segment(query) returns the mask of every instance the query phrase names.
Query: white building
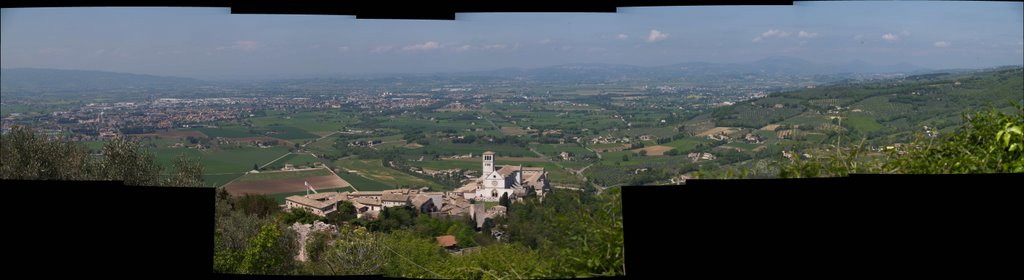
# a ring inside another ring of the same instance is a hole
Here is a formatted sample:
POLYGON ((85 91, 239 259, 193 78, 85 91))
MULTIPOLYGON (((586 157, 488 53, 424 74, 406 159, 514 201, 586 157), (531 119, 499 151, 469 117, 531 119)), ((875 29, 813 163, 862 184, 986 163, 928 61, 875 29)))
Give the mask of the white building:
POLYGON ((519 196, 525 196, 528 188, 533 188, 538 195, 543 195, 544 191, 550 188, 544 167, 529 167, 506 165, 499 168, 495 165, 495 153, 489 151, 482 154, 482 176, 467 183, 455 191, 463 193, 466 199, 472 198, 482 201, 497 201, 506 194, 510 199, 519 196))

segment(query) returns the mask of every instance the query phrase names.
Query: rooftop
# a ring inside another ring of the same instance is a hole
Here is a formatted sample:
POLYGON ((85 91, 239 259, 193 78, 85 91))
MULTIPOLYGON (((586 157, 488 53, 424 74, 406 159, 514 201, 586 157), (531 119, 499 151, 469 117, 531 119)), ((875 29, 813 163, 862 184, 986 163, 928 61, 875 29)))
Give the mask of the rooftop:
POLYGON ((444 235, 444 236, 440 236, 436 237, 439 246, 444 247, 449 247, 457 245, 457 242, 454 235, 444 235))
POLYGON ((325 192, 306 195, 299 195, 287 197, 286 200, 296 203, 316 208, 322 209, 330 207, 340 201, 347 198, 347 194, 336 192, 325 192))

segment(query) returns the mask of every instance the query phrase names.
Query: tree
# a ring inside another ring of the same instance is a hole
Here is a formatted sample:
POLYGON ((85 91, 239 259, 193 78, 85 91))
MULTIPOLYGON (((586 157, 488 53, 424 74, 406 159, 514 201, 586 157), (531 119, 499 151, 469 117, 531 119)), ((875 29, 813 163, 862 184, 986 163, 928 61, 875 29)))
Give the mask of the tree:
POLYGON ((356 219, 356 210, 352 203, 348 201, 340 201, 337 206, 337 210, 326 215, 327 222, 340 227, 343 223, 356 219))
POLYGON ((499 204, 507 208, 511 203, 511 201, 507 193, 503 193, 499 200, 499 204))
POLYGON ((625 154, 624 154, 622 158, 622 161, 629 161, 629 156, 625 154))
POLYGON ((281 218, 285 225, 289 225, 293 224, 297 222, 303 224, 311 224, 318 220, 321 220, 321 217, 309 212, 299 208, 293 208, 289 211, 282 213, 281 218))
POLYGON ((66 139, 50 138, 38 135, 32 128, 16 126, 8 133, 0 136, 0 178, 7 179, 40 180, 110 180, 123 181, 126 185, 173 186, 202 186, 202 169, 199 163, 180 156, 174 163, 175 169, 169 176, 161 173, 165 170, 155 162, 155 156, 137 143, 122 137, 117 137, 104 144, 102 157, 94 157, 89 155, 84 145, 66 139))
POLYGON ((779 177, 790 178, 844 176, 851 173, 914 174, 953 174, 976 173, 1024 172, 1024 152, 1014 147, 1024 147, 1024 137, 1016 136, 1015 128, 1024 124, 1024 107, 1015 104, 1018 114, 1013 116, 992 109, 963 116, 969 122, 953 134, 938 138, 918 136, 918 139, 907 145, 888 151, 884 157, 870 155, 863 140, 857 145, 846 147, 837 144, 832 147, 836 152, 825 158, 802 159, 797 157, 790 161, 777 162, 779 177))
POLYGON ((665 155, 670 156, 674 156, 679 155, 680 151, 676 149, 672 149, 666 152, 665 151, 665 155))
POLYGON ((280 208, 274 199, 268 195, 256 194, 245 194, 242 196, 236 197, 233 204, 234 209, 239 210, 247 214, 255 215, 261 218, 274 214, 280 211, 280 208))
POLYGON ((174 159, 175 173, 170 177, 165 185, 184 187, 202 187, 204 182, 203 175, 203 166, 198 160, 188 157, 183 154, 181 154, 174 159))
POLYGON ((640 156, 646 156, 647 154, 647 150, 640 150, 639 153, 640 156))
POLYGON ((255 163, 254 163, 252 171, 253 170, 259 170, 259 165, 255 163))
POLYGON ((337 275, 365 275, 380 274, 382 269, 393 256, 382 244, 381 235, 372 233, 361 227, 352 227, 347 226, 339 228, 339 236, 332 244, 325 247, 322 252, 309 257, 316 259, 324 274, 337 275))
POLYGON ((275 222, 267 222, 261 226, 259 234, 255 236, 243 254, 243 258, 239 268, 240 272, 250 274, 284 274, 291 271, 294 266, 294 262, 292 258, 295 254, 295 240, 287 237, 281 225, 275 222))

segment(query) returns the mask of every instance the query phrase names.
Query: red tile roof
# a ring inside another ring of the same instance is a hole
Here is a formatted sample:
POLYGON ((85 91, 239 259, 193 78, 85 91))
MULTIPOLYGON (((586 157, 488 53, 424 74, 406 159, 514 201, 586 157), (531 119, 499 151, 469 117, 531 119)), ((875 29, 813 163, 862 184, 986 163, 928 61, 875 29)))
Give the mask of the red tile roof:
POLYGON ((443 235, 445 236, 440 236, 436 237, 436 239, 438 243, 441 247, 449 247, 457 245, 456 238, 452 235, 443 235))

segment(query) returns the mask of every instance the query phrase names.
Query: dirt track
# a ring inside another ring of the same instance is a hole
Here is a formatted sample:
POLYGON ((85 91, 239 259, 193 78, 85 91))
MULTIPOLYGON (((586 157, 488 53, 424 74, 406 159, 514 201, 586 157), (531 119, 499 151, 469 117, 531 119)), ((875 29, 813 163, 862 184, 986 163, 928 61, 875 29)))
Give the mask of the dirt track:
POLYGON ((654 156, 659 156, 664 155, 664 153, 673 149, 675 149, 673 147, 659 145, 655 146, 646 147, 639 150, 645 150, 647 151, 647 155, 654 156))
POLYGON ((301 178, 296 178, 256 181, 247 181, 243 182, 233 181, 226 185, 225 188, 230 194, 234 195, 246 193, 259 194, 270 194, 296 192, 307 190, 303 183, 308 181, 314 188, 319 189, 338 188, 352 185, 335 175, 327 176, 320 176, 301 178))

